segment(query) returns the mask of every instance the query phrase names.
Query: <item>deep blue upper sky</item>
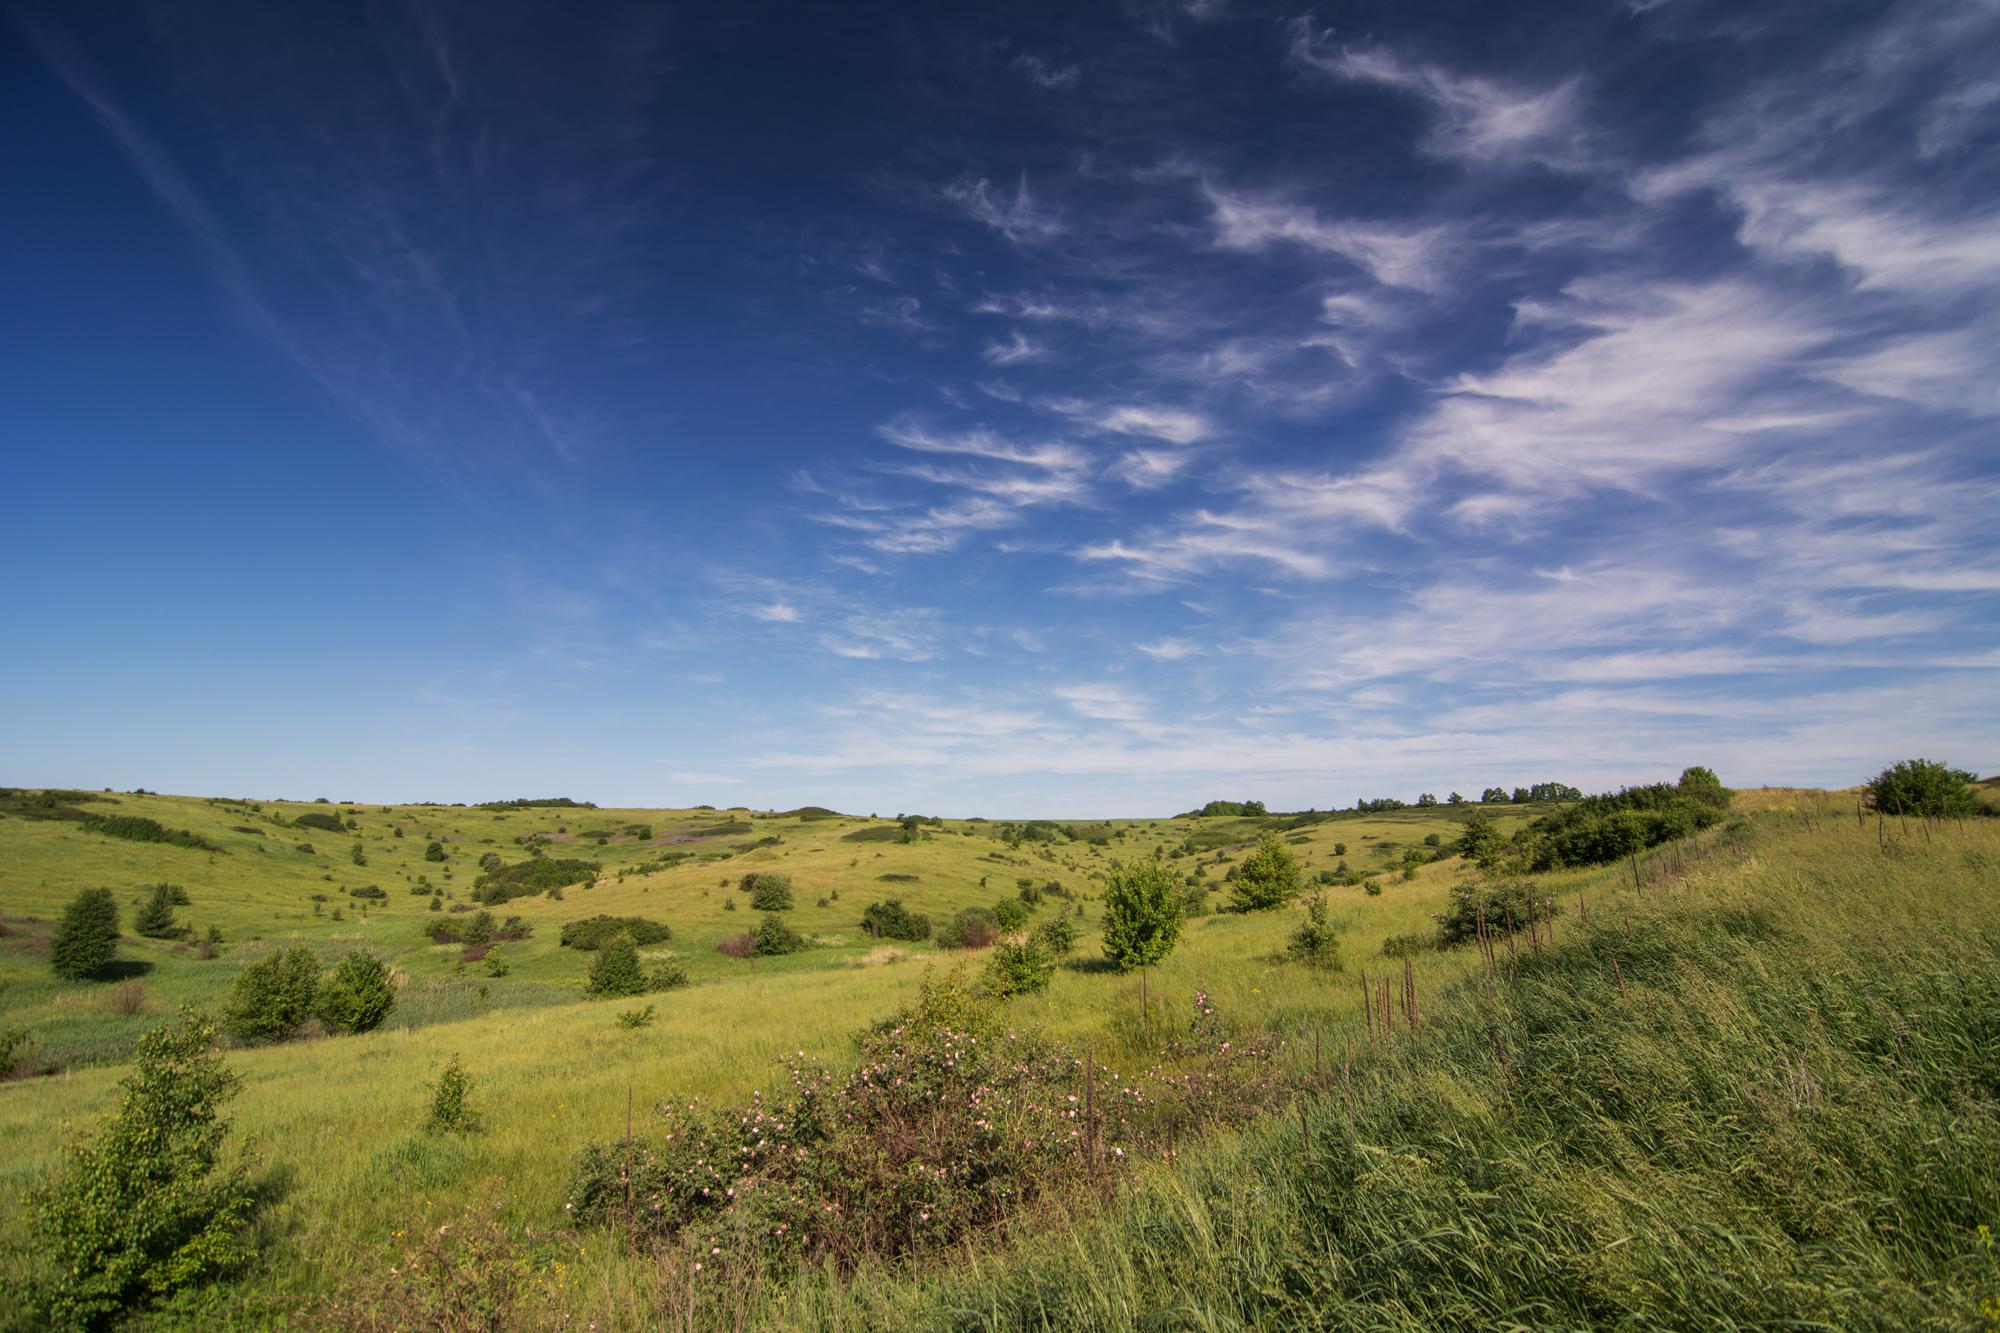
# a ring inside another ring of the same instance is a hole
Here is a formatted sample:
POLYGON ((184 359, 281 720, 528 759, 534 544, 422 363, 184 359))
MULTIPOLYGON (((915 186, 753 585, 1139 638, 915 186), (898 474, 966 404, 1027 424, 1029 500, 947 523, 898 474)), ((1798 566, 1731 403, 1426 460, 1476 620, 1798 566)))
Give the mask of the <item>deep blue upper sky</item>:
POLYGON ((1708 762, 1730 782, 1848 783, 1913 753, 1992 771, 2000 752, 2000 8, 1988 3, 1393 3, 1268 7, 1230 0, 990 6, 118 3, 32 2, 0 20, 0 445, 9 504, 0 535, 0 781, 373 800, 567 794, 582 799, 998 814, 1159 814, 1227 794, 1292 808, 1549 779, 1608 786, 1708 762))

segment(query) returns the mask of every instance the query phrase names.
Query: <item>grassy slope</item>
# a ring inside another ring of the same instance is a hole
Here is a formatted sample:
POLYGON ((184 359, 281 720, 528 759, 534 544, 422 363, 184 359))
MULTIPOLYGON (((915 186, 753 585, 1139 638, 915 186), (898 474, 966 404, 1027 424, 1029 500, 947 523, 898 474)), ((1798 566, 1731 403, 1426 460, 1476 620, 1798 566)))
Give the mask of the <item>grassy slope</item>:
MULTIPOLYGON (((358 942, 390 956, 407 978, 387 1031, 232 1053, 245 1082, 235 1122, 292 1185, 270 1219, 286 1255, 252 1283, 248 1298, 285 1301, 332 1292, 357 1264, 373 1263, 391 1230, 452 1212, 465 1197, 498 1194, 511 1221, 542 1226, 555 1216, 570 1157, 580 1145, 620 1129, 629 1092, 642 1108, 661 1099, 739 1094, 768 1080, 776 1054, 798 1048, 838 1058, 851 1033, 895 1008, 938 952, 924 945, 882 948, 854 925, 868 900, 896 896, 936 918, 1013 893, 1017 876, 1061 880, 1083 896, 1109 860, 1179 845, 1188 833, 1255 835, 1255 821, 1113 821, 1110 840, 1008 849, 981 824, 953 821, 916 844, 842 841, 870 821, 754 817, 752 832, 683 844, 667 841, 731 816, 713 811, 514 811, 222 803, 190 798, 122 795, 111 809, 190 829, 227 849, 218 854, 90 836, 71 823, 0 821, 0 910, 16 922, 0 946, 0 1024, 25 1025, 65 1073, 0 1085, 0 1193, 10 1194, 53 1160, 63 1125, 83 1126, 110 1107, 120 1070, 112 1063, 180 1001, 219 1005, 238 967, 283 942, 303 938, 329 955, 358 942), (500 945, 511 974, 494 979, 423 938, 429 898, 407 892, 419 874, 463 897, 484 851, 519 860, 518 836, 604 828, 649 822, 657 843, 553 844, 550 856, 590 856, 608 867, 598 887, 505 904, 537 925, 533 938, 500 945), (120 957, 149 965, 143 1013, 112 1013, 107 985, 58 983, 46 970, 44 932, 19 918, 52 919, 78 887, 113 886, 129 921, 139 885, 166 879, 189 890, 183 921, 220 927, 231 946, 218 960, 127 936, 120 957), (682 956, 698 984, 657 998, 658 1022, 637 1032, 618 1028, 613 1014, 630 1005, 581 999, 589 956, 557 947, 560 922, 601 912, 650 915, 673 926, 676 939, 654 951, 682 956), (473 1161, 439 1164, 402 1145, 426 1107, 425 1081, 454 1053, 474 1072, 486 1125, 473 1161), (823 944, 803 955, 751 964, 722 956, 712 945, 757 920, 730 883, 751 868, 792 874, 799 906, 788 918, 823 944), (278 827, 271 816, 351 809, 359 830, 343 835, 278 827), (676 847, 727 857, 619 880, 616 873, 676 847), (363 917, 340 889, 368 882, 391 893, 363 917), (451 880, 422 856, 429 836, 449 839, 451 880), (314 892, 345 910, 344 922, 312 914, 314 892), (731 850, 770 835, 784 839, 777 847, 731 850), (348 851, 358 836, 369 865, 354 867, 348 851), (883 883, 882 873, 918 875, 915 883, 883 883)), ((1298 1030, 1346 1021, 1359 991, 1274 962, 1296 913, 1197 918, 1150 984, 1161 1005, 1181 1006, 1197 984, 1242 1020, 1298 1030)), ((1081 966, 1061 972, 1047 994, 1015 1002, 1016 1016, 1092 1045, 1113 1062, 1136 1063, 1140 1041, 1135 982, 1081 966)), ((1425 927, 1460 869, 1454 862, 1426 866, 1411 883, 1391 873, 1379 898, 1354 887, 1329 891, 1352 957, 1375 959, 1383 938, 1425 927)), ((1339 817, 1289 835, 1308 871, 1334 865, 1337 840, 1354 868, 1384 866, 1427 834, 1455 835, 1449 810, 1339 817)), ((1177 860, 1178 868, 1202 865, 1218 887, 1233 846, 1177 860)), ((1096 902, 1086 901, 1080 963, 1095 955, 1096 902)), ((1464 968, 1457 958, 1426 961, 1431 982, 1464 968)), ((18 1210, 7 1209, 0 1240, 18 1240, 18 1210)), ((1497 812, 1506 828, 1536 812, 1511 806, 1497 812)))

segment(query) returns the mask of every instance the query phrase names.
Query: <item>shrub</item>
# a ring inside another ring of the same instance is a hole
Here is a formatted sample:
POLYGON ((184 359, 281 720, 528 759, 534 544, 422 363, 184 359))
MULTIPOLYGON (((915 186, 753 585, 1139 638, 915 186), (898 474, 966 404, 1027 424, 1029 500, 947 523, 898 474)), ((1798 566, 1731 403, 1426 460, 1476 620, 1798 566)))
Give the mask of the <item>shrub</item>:
POLYGON ((1018 931, 1024 927, 1030 915, 1027 905, 1017 898, 1004 898, 996 901, 992 909, 995 920, 1002 931, 1009 932, 1018 931))
POLYGON ((601 997, 621 997, 642 994, 646 986, 636 947, 628 935, 621 933, 608 938, 598 950, 590 972, 586 988, 589 994, 601 997))
POLYGON ((735 958, 748 958, 753 956, 755 951, 755 937, 747 932, 719 940, 715 947, 718 951, 735 958))
POLYGON ((32 1037, 28 1029, 16 1026, 0 1027, 0 1079, 12 1077, 18 1065, 25 1065, 25 1055, 32 1047, 32 1037))
POLYGON ((70 1146, 57 1173, 26 1196, 38 1248, 48 1268, 24 1293, 40 1324, 63 1328, 99 1326, 225 1273, 253 1254, 244 1232, 254 1203, 241 1163, 224 1168, 220 1153, 230 1125, 221 1110, 238 1086, 213 1046, 215 1031, 210 1021, 185 1008, 177 1022, 150 1031, 140 1039, 120 1105, 91 1141, 70 1146))
POLYGON ((1973 772, 1954 769, 1941 762, 1922 759, 1900 761, 1875 776, 1866 786, 1869 805, 1884 814, 1939 819, 1954 819, 1978 815, 1982 808, 1970 785, 1977 780, 1973 772))
POLYGON ((446 851, 442 843, 436 840, 430 840, 427 845, 424 855, 426 861, 435 863, 444 862, 448 859, 446 851))
POLYGON ((68 904, 52 940, 50 962, 57 976, 70 980, 83 980, 99 974, 114 959, 119 931, 117 906, 109 889, 83 889, 68 904))
POLYGON ((672 930, 665 924, 638 916, 622 916, 600 915, 568 922, 561 927, 560 946, 586 951, 599 950, 613 935, 624 934, 641 948, 672 939, 672 930))
POLYGON ((155 885, 148 901, 134 917, 133 928, 139 935, 159 939, 177 938, 184 932, 174 918, 174 891, 170 885, 155 885))
POLYGON ((860 924, 863 929, 876 938, 888 938, 915 941, 929 938, 932 932, 932 923, 928 917, 908 910, 900 899, 893 899, 883 902, 871 903, 864 911, 860 924))
POLYGON ((620 1011, 616 1016, 619 1026, 630 1031, 652 1025, 655 1017, 655 1006, 650 1004, 644 1007, 620 1011))
POLYGON ((739 887, 750 894, 750 906, 755 910, 766 912, 791 910, 794 905, 793 887, 789 876, 770 872, 753 872, 743 876, 739 887))
POLYGON ((224 1027, 234 1035, 247 1040, 281 1040, 289 1036, 313 1014, 319 975, 318 963, 311 949, 302 944, 273 952, 244 968, 237 976, 224 1017, 224 1027))
POLYGON ((364 846, 362 842, 358 840, 353 845, 351 851, 351 862, 358 867, 364 867, 368 864, 364 846))
POLYGON ((1182 927, 1183 889, 1176 877, 1156 861, 1114 862, 1108 875, 1104 893, 1103 954, 1121 972, 1158 963, 1172 951, 1182 927))
POLYGON ((937 932, 937 943, 943 947, 953 949, 975 949, 990 946, 999 934, 998 923, 990 909, 969 906, 958 913, 937 932))
POLYGON ((446 1064, 432 1088, 432 1101, 424 1129, 429 1134, 470 1133, 477 1127, 477 1116, 469 1101, 474 1081, 455 1054, 446 1064))
POLYGON ((1687 836, 1721 822, 1730 795, 1707 769, 1688 769, 1681 784, 1652 784, 1579 799, 1532 823, 1518 835, 1514 858, 1526 869, 1534 872, 1617 861, 1650 847, 1687 836))
POLYGON ((354 948, 344 955, 319 984, 317 1012, 330 1027, 347 1032, 363 1032, 378 1026, 394 1008, 395 992, 387 967, 370 952, 354 948))
POLYGON ((766 914, 752 933, 753 949, 757 955, 766 956, 787 954, 801 951, 810 946, 806 938, 786 925, 781 918, 773 914, 766 914))
POLYGON ((1057 956, 1047 951, 1038 938, 1022 942, 1007 942, 996 946, 988 965, 985 983, 991 993, 1001 998, 1039 992, 1045 989, 1052 978, 1058 961, 1057 956))
POLYGON ((377 901, 386 900, 388 896, 387 892, 378 885, 370 884, 353 888, 348 891, 350 897, 361 899, 377 901))
POLYGON ((656 962, 647 973, 646 987, 649 992, 658 992, 685 987, 691 982, 684 964, 677 959, 670 958, 656 962))
POLYGON ((1077 933, 1073 920, 1066 915, 1057 915, 1042 923, 1034 932, 1033 939, 1050 956, 1058 958, 1068 955, 1075 948, 1077 933))
POLYGON ((111 1012, 128 1016, 140 1013, 144 1009, 145 991, 143 983, 135 978, 121 982, 112 988, 108 1006, 111 1012))
POLYGON ((1301 887, 1301 876, 1297 861, 1277 835, 1266 833, 1259 841, 1256 847, 1230 874, 1232 905, 1239 912, 1266 910, 1282 906, 1297 895, 1301 887))
POLYGON ((1292 934, 1287 949, 1287 955, 1293 961, 1324 970, 1339 970, 1342 966, 1338 935, 1330 923, 1325 894, 1320 893, 1312 896, 1307 903, 1305 919, 1292 934))
POLYGON ((590 860, 532 857, 526 861, 481 873, 476 879, 472 896, 474 900, 496 906, 511 899, 545 893, 560 899, 562 889, 568 885, 590 883, 599 873, 599 864, 590 860))
POLYGON ((1445 947, 1476 939, 1481 920, 1490 936, 1502 936, 1528 927, 1531 909, 1537 919, 1545 920, 1561 911, 1553 902, 1544 900, 1536 881, 1524 879, 1503 879, 1453 885, 1449 910, 1437 916, 1439 946, 1445 947))

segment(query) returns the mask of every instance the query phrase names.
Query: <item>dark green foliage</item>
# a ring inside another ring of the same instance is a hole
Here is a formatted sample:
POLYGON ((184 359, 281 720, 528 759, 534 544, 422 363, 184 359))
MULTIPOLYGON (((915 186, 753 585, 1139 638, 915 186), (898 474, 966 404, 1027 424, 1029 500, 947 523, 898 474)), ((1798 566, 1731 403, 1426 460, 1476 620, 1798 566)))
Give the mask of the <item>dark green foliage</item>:
POLYGON ((1498 831, 1491 817, 1483 811, 1475 809, 1466 818, 1461 835, 1452 848, 1461 856, 1484 868, 1492 868, 1506 852, 1507 842, 1498 831))
POLYGON ((320 983, 316 1008, 320 1017, 332 1028, 348 1032, 363 1032, 378 1026, 394 1008, 395 992, 387 967, 374 955, 366 950, 354 949, 345 954, 320 983))
POLYGON ((11 1077, 14 1073, 17 1065, 24 1063, 24 1056, 32 1048, 33 1038, 28 1029, 16 1026, 0 1026, 0 1079, 11 1077))
POLYGON ((689 836, 697 838, 709 838, 733 836, 753 831, 753 826, 745 820, 729 820, 720 823, 689 829, 689 836))
POLYGON ((173 889, 170 885, 161 884, 155 886, 147 902, 134 917, 133 926, 136 933, 149 938, 162 939, 175 938, 183 933, 174 916, 173 889))
MULTIPOLYGON (((1534 821, 1516 837, 1517 855, 1523 869, 1534 872, 1615 861, 1720 823, 1730 794, 1717 783, 1684 775, 1682 785, 1652 784, 1581 799, 1534 821)), ((1689 769, 1688 773, 1713 775, 1704 769, 1689 769)))
POLYGON ((920 876, 915 874, 898 872, 886 872, 877 876, 878 881, 892 883, 915 883, 920 881, 920 876))
POLYGON ((1077 931, 1073 920, 1065 914, 1059 914, 1041 923, 1033 933, 1033 940, 1050 956, 1060 958, 1072 952, 1077 940, 1077 931))
POLYGON ((619 1027, 634 1030, 652 1025, 655 1017, 655 1006, 650 1004, 644 1007, 620 1011, 616 1016, 619 1027))
POLYGON ((329 812, 309 811, 296 816, 291 822, 296 827, 305 828, 338 833, 344 831, 344 825, 337 815, 329 812))
POLYGON ((641 994, 646 990, 646 982, 635 945, 629 936, 621 932, 606 939, 599 948, 590 971, 586 989, 590 995, 602 997, 623 997, 641 994))
POLYGON ((82 827, 89 832, 130 841, 154 843, 215 852, 224 850, 187 830, 171 830, 153 820, 137 816, 117 815, 104 816, 90 815, 81 820, 82 827))
POLYGON ((996 921, 1001 930, 1008 932, 1018 931, 1025 925, 1029 917, 1029 910, 1026 904, 1017 898, 1004 898, 995 902, 992 909, 996 921))
POLYGON ((238 972, 224 1018, 224 1026, 231 1034, 246 1040, 277 1041, 292 1035, 314 1012, 320 970, 312 950, 303 944, 273 952, 238 972))
POLYGON ((565 798, 522 798, 511 800, 480 803, 471 808, 491 812, 534 808, 558 808, 597 809, 595 803, 586 801, 581 802, 565 798))
POLYGON ((751 934, 753 952, 760 956, 784 955, 801 951, 809 947, 809 941, 802 935, 785 924, 781 918, 774 914, 766 914, 751 934))
POLYGON ((952 949, 973 949, 989 947, 1000 934, 998 922, 989 908, 969 907, 960 911, 948 922, 937 930, 936 940, 940 946, 952 949))
POLYGON ((986 984, 991 994, 1003 998, 1040 992, 1045 989, 1054 974, 1059 956, 1045 949, 1038 938, 1022 942, 1003 942, 995 948, 987 967, 986 984))
POLYGON ((515 898, 545 893, 555 896, 564 886, 587 883, 595 879, 600 868, 597 862, 587 860, 532 857, 526 861, 482 873, 477 877, 472 895, 475 901, 496 905, 515 898))
POLYGON ((1276 834, 1265 834, 1251 853, 1227 875, 1234 910, 1241 912, 1266 910, 1284 905, 1296 896, 1301 889, 1302 879, 1297 861, 1276 834))
POLYGON ((254 1202, 241 1165, 224 1167, 220 1151, 230 1125, 221 1110, 238 1085, 213 1047, 214 1029, 208 1020, 185 1008, 177 1022, 148 1032, 139 1042, 120 1105, 92 1140, 70 1146, 56 1175, 31 1190, 26 1200, 44 1270, 24 1294, 40 1326, 67 1328, 97 1327, 226 1273, 251 1256, 245 1230, 254 1202))
POLYGON ((1538 922, 1560 914, 1561 909, 1545 899, 1534 880, 1504 879, 1453 885, 1449 909, 1436 918, 1439 924, 1437 939, 1440 946, 1450 946, 1475 939, 1482 919, 1489 936, 1500 937, 1528 928, 1531 911, 1538 922))
POLYGON ((1291 960, 1324 970, 1339 970, 1342 965, 1337 931, 1331 926, 1324 892, 1312 896, 1307 902, 1306 919, 1291 935, 1287 948, 1287 955, 1291 960))
POLYGON ((1177 817, 1263 817, 1267 815, 1266 804, 1260 801, 1240 801, 1212 800, 1199 809, 1177 817))
POLYGON ((1114 862, 1107 875, 1103 895, 1103 953, 1120 972, 1148 966, 1164 959, 1177 943, 1183 920, 1183 887, 1178 878, 1157 861, 1114 862))
POLYGON ((770 872, 752 872, 741 876, 739 888, 750 895, 750 906, 755 910, 769 912, 791 910, 795 904, 791 876, 770 872))
POLYGON ((841 841, 858 843, 867 842, 901 842, 904 837, 904 830, 894 825, 871 825, 842 834, 841 841))
POLYGON ((82 980, 99 974, 115 957, 119 929, 118 910, 109 889, 83 889, 69 903, 52 939, 50 963, 57 976, 70 980, 82 980))
POLYGON ((1982 813, 1982 807, 1970 785, 1978 780, 1973 772, 1955 769, 1941 762, 1922 759, 1900 761, 1875 776, 1866 786, 1870 806, 1886 815, 1947 819, 1972 817, 1982 813))
POLYGON ((40 790, 0 787, 0 815, 36 820, 82 821, 90 817, 89 812, 75 807, 80 804, 116 802, 113 798, 91 793, 56 789, 40 790))
POLYGON ((1397 798, 1385 797, 1384 798, 1364 799, 1357 801, 1355 809, 1362 813, 1382 813, 1407 808, 1407 803, 1397 798))
POLYGON ((368 862, 363 843, 358 840, 353 845, 351 851, 351 862, 357 866, 366 866, 368 862))
MULTIPOLYGON (((388 896, 387 892, 378 885, 370 884, 361 886, 348 890, 349 897, 374 901, 386 900, 388 896)), ((422 888, 415 891, 421 893, 422 888)))
POLYGON ((883 902, 871 903, 864 912, 860 924, 871 936, 915 941, 929 938, 932 932, 932 923, 928 917, 908 910, 900 899, 893 899, 883 902))
POLYGON ((624 933, 636 945, 642 947, 664 942, 672 938, 672 930, 665 924, 642 917, 599 915, 563 923, 560 939, 560 946, 586 951, 598 950, 613 936, 624 933))
POLYGON ((1482 803, 1508 803, 1509 795, 1505 788, 1495 786, 1484 789, 1480 799, 1482 803))
POLYGON ((427 844, 424 856, 426 861, 436 863, 445 862, 448 858, 445 848, 440 841, 432 840, 427 844))
POLYGON ((647 972, 647 991, 658 992, 687 986, 690 980, 685 965, 677 959, 670 958, 655 963, 647 972))
POLYGON ((453 1056, 447 1063, 432 1088, 432 1101, 424 1128, 428 1134, 471 1133, 477 1128, 477 1116, 469 1101, 474 1082, 457 1056, 453 1056))

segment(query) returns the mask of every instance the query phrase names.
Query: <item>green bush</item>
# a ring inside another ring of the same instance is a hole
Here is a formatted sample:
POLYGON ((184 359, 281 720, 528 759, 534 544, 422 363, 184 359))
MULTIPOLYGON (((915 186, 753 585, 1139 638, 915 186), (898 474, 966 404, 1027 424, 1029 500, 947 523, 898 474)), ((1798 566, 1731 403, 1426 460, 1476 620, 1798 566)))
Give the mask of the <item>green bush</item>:
POLYGON ((373 954, 361 949, 354 949, 345 954, 319 984, 317 1013, 330 1027, 347 1032, 363 1032, 378 1026, 394 1008, 395 992, 387 967, 373 954))
POLYGON ((1869 804, 1883 814, 1938 819, 1955 819, 1976 816, 1983 810, 1971 786, 1978 778, 1972 772, 1954 769, 1941 762, 1922 759, 1900 761, 1875 776, 1866 786, 1869 804))
POLYGON ((793 885, 790 876, 771 872, 753 872, 744 875, 740 882, 741 889, 750 895, 750 905, 753 910, 771 912, 791 910, 794 905, 793 885))
POLYGON ((773 914, 766 914, 751 934, 753 952, 759 956, 782 955, 801 951, 809 947, 809 941, 802 935, 788 927, 781 918, 773 914))
POLYGON ((1018 931, 1024 927, 1029 917, 1029 910, 1026 904, 1018 898, 1005 898, 995 902, 992 909, 994 917, 1001 930, 1007 932, 1018 931))
POLYGON ((174 917, 174 890, 169 884, 155 885, 147 902, 134 917, 133 926, 136 933, 149 938, 163 939, 178 938, 184 931, 174 917))
POLYGON ((1500 937, 1528 928, 1531 910, 1538 921, 1560 914, 1560 908, 1545 899, 1535 881, 1515 878, 1456 884, 1451 891, 1451 901, 1447 911, 1437 916, 1439 945, 1446 947, 1475 939, 1482 919, 1489 936, 1500 937))
POLYGON ((476 901, 497 905, 515 898, 547 893, 552 897, 560 897, 563 887, 592 882, 601 869, 597 862, 581 859, 532 857, 528 860, 481 873, 476 879, 472 897, 476 901))
POLYGON ((1228 875, 1233 909, 1240 912, 1267 910, 1281 906, 1293 899, 1301 890, 1301 873, 1296 859, 1277 835, 1266 833, 1254 849, 1228 875))
POLYGON ((215 1048, 211 1022, 184 1008, 177 1022, 147 1032, 138 1044, 120 1105, 91 1140, 70 1146, 57 1173, 29 1191, 26 1201, 44 1271, 28 1284, 25 1303, 41 1326, 67 1328, 100 1327, 232 1270, 255 1253, 245 1233, 254 1202, 241 1164, 223 1166, 221 1150, 230 1126, 221 1109, 238 1087, 215 1048))
POLYGON ((1041 923, 1034 932, 1033 939, 1051 957, 1060 958, 1072 952, 1077 940, 1077 932, 1073 920, 1066 915, 1057 915, 1041 923))
POLYGON ((474 1081, 455 1054, 447 1063, 432 1088, 432 1101, 424 1129, 429 1134, 469 1133, 477 1129, 477 1116, 471 1105, 470 1099, 474 1081))
POLYGON ((32 1048, 33 1040, 28 1028, 16 1026, 0 1026, 0 1079, 11 1077, 18 1065, 24 1063, 24 1056, 32 1048))
POLYGON ((562 925, 560 946, 585 951, 599 950, 613 935, 623 934, 631 938, 634 944, 643 947, 664 942, 672 938, 672 930, 665 924, 638 916, 599 915, 571 921, 562 925))
POLYGON ((644 1007, 620 1011, 616 1016, 619 1026, 629 1030, 634 1030, 652 1025, 655 1017, 655 1006, 650 1004, 644 1007))
POLYGON ((53 937, 49 961, 57 976, 70 980, 83 980, 99 974, 114 959, 119 932, 118 911, 110 890, 100 888, 81 890, 69 903, 53 937))
POLYGON ((638 995, 645 991, 646 983, 636 948, 629 935, 620 933, 604 941, 598 950, 590 971, 586 989, 589 994, 601 997, 624 997, 638 995))
POLYGON ((1045 949, 1038 938, 1023 942, 1003 942, 995 948, 988 964, 986 982, 989 991, 1000 998, 1039 992, 1045 989, 1053 976, 1058 960, 1056 956, 1045 949))
POLYGON ((1158 963, 1172 951, 1182 927, 1184 899, 1182 886, 1175 875, 1157 861, 1113 862, 1104 887, 1103 954, 1121 972, 1158 963))
POLYGON ((238 972, 223 1020, 226 1030, 245 1040, 279 1041, 293 1034, 314 1012, 320 967, 310 947, 300 944, 271 953, 238 972))
POLYGON ((435 863, 447 861, 448 857, 445 848, 440 841, 433 840, 428 842, 424 855, 426 861, 435 863))
POLYGON ((871 904, 865 909, 860 926, 874 937, 915 941, 929 938, 932 933, 932 923, 928 917, 908 910, 899 898, 871 904))
POLYGON ((1287 955, 1293 961, 1324 970, 1336 971, 1342 968, 1338 934, 1330 922, 1325 893, 1318 893, 1307 900, 1306 918, 1292 934, 1287 947, 1287 955))
POLYGON ((990 946, 999 934, 998 922, 991 910, 980 907, 968 907, 959 912, 937 932, 936 939, 940 946, 950 949, 975 949, 990 946))
POLYGON ((685 965, 677 959, 666 959, 655 963, 647 974, 646 980, 648 992, 659 992, 688 986, 690 979, 685 965))

